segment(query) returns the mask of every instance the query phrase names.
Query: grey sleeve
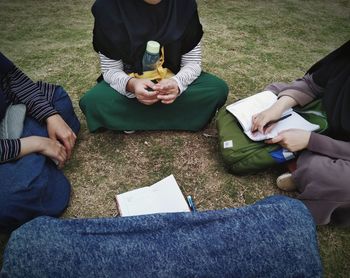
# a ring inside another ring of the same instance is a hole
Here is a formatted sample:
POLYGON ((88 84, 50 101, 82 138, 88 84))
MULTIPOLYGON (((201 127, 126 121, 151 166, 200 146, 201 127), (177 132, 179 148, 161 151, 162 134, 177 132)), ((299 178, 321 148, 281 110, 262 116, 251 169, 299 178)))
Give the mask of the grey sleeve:
POLYGON ((329 157, 336 159, 340 159, 349 160, 350 162, 350 142, 336 140, 327 136, 315 133, 311 133, 311 136, 308 144, 307 149, 313 152, 328 156, 329 157))
POLYGON ((303 106, 311 102, 317 98, 321 98, 323 94, 323 89, 316 84, 315 83, 312 78, 312 75, 307 74, 302 78, 298 79, 290 83, 273 83, 267 86, 264 90, 269 90, 277 94, 279 98, 283 96, 288 96, 294 99, 299 104, 297 105, 303 106))

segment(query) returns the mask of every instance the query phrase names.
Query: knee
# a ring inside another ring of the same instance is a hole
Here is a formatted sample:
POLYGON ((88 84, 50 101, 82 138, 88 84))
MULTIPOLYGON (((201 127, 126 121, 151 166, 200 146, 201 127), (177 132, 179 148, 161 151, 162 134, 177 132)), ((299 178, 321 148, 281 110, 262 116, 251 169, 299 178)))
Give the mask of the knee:
POLYGON ((62 114, 68 114, 72 112, 73 111, 73 107, 72 102, 68 94, 63 88, 64 87, 58 86, 60 87, 57 87, 54 93, 53 104, 56 110, 62 114))
POLYGON ((299 158, 297 164, 297 172, 295 176, 301 183, 305 185, 310 183, 321 184, 327 184, 332 185, 332 190, 339 190, 346 191, 350 193, 350 188, 348 185, 348 180, 350 179, 350 175, 349 171, 350 163, 347 161, 339 159, 335 159, 325 156, 312 153, 308 151, 304 151, 299 158))
POLYGON ((212 92, 213 98, 214 96, 216 100, 220 105, 221 106, 226 102, 229 90, 229 88, 226 82, 220 78, 211 74, 205 73, 204 73, 207 79, 207 86, 212 92))
POLYGON ((226 102, 229 90, 229 88, 226 82, 223 80, 217 77, 215 77, 215 89, 216 95, 220 103, 224 104, 226 102))
POLYGON ((85 111, 95 110, 98 104, 101 100, 100 99, 97 95, 96 90, 91 90, 87 92, 80 98, 79 102, 79 106, 83 113, 87 112, 85 111))
POLYGON ((59 86, 55 89, 54 93, 53 102, 53 103, 62 106, 72 106, 72 104, 68 94, 64 89, 63 87, 59 86))
POLYGON ((299 157, 297 161, 297 169, 295 177, 298 181, 298 182, 303 184, 307 184, 311 182, 317 181, 318 177, 320 177, 320 170, 322 173, 322 161, 324 157, 320 155, 315 154, 308 151, 303 151, 299 157))

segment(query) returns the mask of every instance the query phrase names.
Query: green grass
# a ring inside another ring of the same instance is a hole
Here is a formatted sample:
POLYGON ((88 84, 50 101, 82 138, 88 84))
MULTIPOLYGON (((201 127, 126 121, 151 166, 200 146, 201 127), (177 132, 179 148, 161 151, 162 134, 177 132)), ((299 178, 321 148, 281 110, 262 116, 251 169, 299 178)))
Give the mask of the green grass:
MULTIPOLYGON (((218 154, 216 137, 203 137, 203 133, 216 134, 215 126, 212 122, 204 131, 195 133, 177 132, 140 132, 130 136, 110 131, 98 134, 89 134, 83 116, 78 107, 78 99, 93 85, 99 73, 98 57, 91 47, 93 20, 90 10, 93 0, 14 0, 8 1, 0 0, 0 49, 34 80, 43 80, 63 85, 70 95, 82 124, 82 128, 73 158, 64 170, 73 185, 71 203, 63 217, 71 218, 114 216, 116 212, 114 195, 130 189, 151 184, 171 173, 175 175, 184 193, 193 195, 200 210, 236 207, 252 203, 266 196, 274 194, 285 194, 275 187, 275 180, 281 169, 240 177, 227 174, 218 154)), ((349 39, 350 1, 299 1, 295 0, 273 1, 198 0, 200 14, 205 33, 203 40, 203 68, 226 80, 230 88, 228 103, 263 89, 269 83, 275 81, 290 81, 300 76, 316 61, 349 39)), ((331 227, 318 227, 320 249, 326 277, 348 277, 350 269, 350 230, 331 227)), ((0 236, 1 254, 7 240, 7 236, 0 236)))

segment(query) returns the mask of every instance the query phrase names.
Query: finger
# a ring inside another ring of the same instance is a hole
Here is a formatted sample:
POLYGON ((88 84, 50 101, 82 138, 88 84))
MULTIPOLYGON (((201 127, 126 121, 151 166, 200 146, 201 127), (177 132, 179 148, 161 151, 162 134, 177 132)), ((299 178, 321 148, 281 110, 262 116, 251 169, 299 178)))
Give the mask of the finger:
POLYGON ((278 135, 275 137, 271 139, 267 140, 266 139, 266 143, 270 144, 274 144, 278 143, 283 140, 283 136, 279 134, 280 135, 278 135))
POLYGON ((49 138, 55 140, 57 140, 57 136, 55 132, 48 132, 49 138))
POLYGON ((257 131, 258 127, 258 115, 260 114, 256 114, 252 116, 252 124, 251 131, 253 132, 257 131))
POLYGON ((271 125, 266 128, 264 128, 264 132, 265 134, 271 132, 273 128, 274 128, 276 124, 273 124, 271 125))
POLYGON ((176 100, 174 99, 172 100, 167 100, 169 101, 164 100, 160 101, 164 104, 170 104, 174 102, 176 100))
POLYGON ((62 169, 64 166, 65 162, 63 161, 59 161, 58 166, 59 169, 62 169))
POLYGON ((146 105, 151 105, 157 102, 159 100, 157 99, 155 100, 140 100, 140 102, 146 105))
POLYGON ((160 83, 156 84, 153 86, 154 90, 163 90, 164 88, 165 87, 161 84, 160 83))
POLYGON ((71 145, 73 150, 74 147, 76 142, 76 138, 77 138, 75 134, 73 132, 71 138, 71 145))
POLYGON ((155 85, 155 83, 150 80, 146 79, 145 80, 144 84, 148 87, 153 89, 153 88, 155 85))
POLYGON ((142 91, 138 91, 136 95, 136 96, 139 100, 146 99, 154 98, 158 93, 155 91, 148 91, 145 89, 142 91))
MULTIPOLYGON (((268 125, 267 127, 268 123, 266 120, 267 119, 261 119, 257 122, 256 126, 259 131, 260 132, 264 134, 268 131, 266 131, 268 127, 268 125)), ((273 130, 273 127, 272 128, 273 130)))
POLYGON ((75 144, 75 140, 73 136, 70 136, 69 139, 70 149, 70 153, 68 159, 70 159, 72 155, 74 144, 75 144))
POLYGON ((257 129, 260 133, 264 133, 264 126, 260 124, 257 125, 257 129))
POLYGON ((155 90, 157 90, 165 93, 174 92, 175 92, 175 91, 177 87, 175 84, 169 83, 159 84, 159 83, 154 86, 155 90))
POLYGON ((177 97, 176 96, 173 92, 172 94, 162 95, 158 95, 157 98, 161 100, 167 100, 165 101, 169 100, 173 100, 177 97))
POLYGON ((60 140, 64 147, 66 151, 68 159, 71 157, 72 147, 72 146, 68 138, 62 138, 64 139, 60 140))
POLYGON ((58 168, 62 168, 64 166, 65 160, 62 154, 57 154, 53 160, 57 166, 58 168))
POLYGON ((256 132, 257 130, 257 126, 256 122, 253 121, 252 123, 251 132, 256 132))
POLYGON ((152 89, 153 90, 147 90, 145 87, 144 90, 139 93, 141 95, 146 98, 153 97, 158 94, 157 91, 156 91, 152 89))

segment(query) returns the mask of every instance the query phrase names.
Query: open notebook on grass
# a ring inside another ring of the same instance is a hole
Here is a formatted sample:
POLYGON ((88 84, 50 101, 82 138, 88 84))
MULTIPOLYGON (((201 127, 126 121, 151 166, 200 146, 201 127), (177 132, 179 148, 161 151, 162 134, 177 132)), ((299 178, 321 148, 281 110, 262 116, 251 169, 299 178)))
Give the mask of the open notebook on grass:
POLYGON ((150 186, 144 187, 116 195, 116 200, 119 213, 122 216, 131 216, 158 213, 181 212, 189 212, 190 209, 173 175, 171 175, 150 186))
POLYGON ((245 134, 253 141, 259 141, 272 138, 277 136, 279 132, 289 129, 301 129, 309 131, 314 131, 320 128, 318 125, 313 124, 306 120, 292 109, 285 111, 282 116, 290 114, 292 115, 276 123, 275 126, 269 133, 263 134, 259 132, 254 132, 254 135, 251 131, 252 121, 252 116, 265 110, 273 105, 277 100, 277 96, 273 92, 269 91, 263 91, 229 105, 226 108, 229 112, 233 114, 241 125, 245 134))

